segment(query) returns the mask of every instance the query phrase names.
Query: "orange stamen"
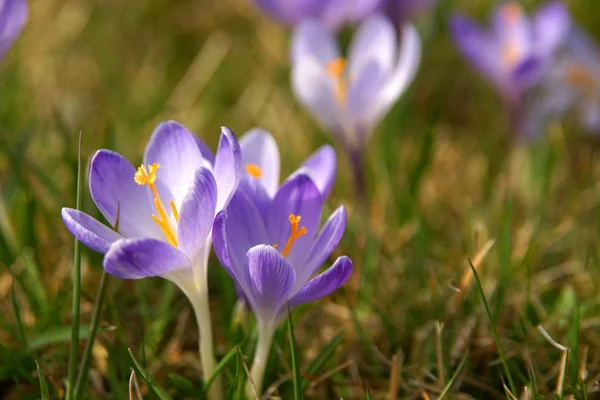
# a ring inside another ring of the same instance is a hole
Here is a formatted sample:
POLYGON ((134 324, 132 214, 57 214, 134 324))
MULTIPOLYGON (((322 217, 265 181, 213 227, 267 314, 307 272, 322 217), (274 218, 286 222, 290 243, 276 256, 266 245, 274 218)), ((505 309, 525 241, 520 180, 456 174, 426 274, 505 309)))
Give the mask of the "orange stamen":
POLYGON ((335 84, 335 94, 337 99, 339 103, 344 103, 346 99, 347 91, 347 84, 346 79, 344 75, 346 68, 346 60, 343 58, 339 58, 330 62, 326 67, 327 74, 331 76, 334 80, 335 84))
POLYGON ((248 163, 249 164, 245 164, 245 169, 248 174, 257 179, 261 178, 263 174, 263 173, 260 167, 256 164, 248 163))
MULTIPOLYGON (((157 212, 158 216, 152 215, 151 217, 163 232, 168 243, 177 248, 178 244, 175 230, 170 221, 165 207, 161 200, 155 185, 157 177, 157 171, 161 165, 157 163, 152 163, 146 170, 146 166, 142 165, 139 167, 134 175, 134 181, 139 185, 145 185, 149 186, 154 197, 153 202, 157 212)), ((170 206, 176 221, 178 223, 179 216, 173 201, 170 201, 170 206)))
POLYGON ((294 243, 297 239, 307 234, 307 230, 304 226, 299 228, 299 223, 301 219, 301 216, 293 215, 295 214, 290 214, 289 219, 290 225, 291 223, 290 235, 286 243, 284 248, 281 253, 284 257, 288 257, 294 243))

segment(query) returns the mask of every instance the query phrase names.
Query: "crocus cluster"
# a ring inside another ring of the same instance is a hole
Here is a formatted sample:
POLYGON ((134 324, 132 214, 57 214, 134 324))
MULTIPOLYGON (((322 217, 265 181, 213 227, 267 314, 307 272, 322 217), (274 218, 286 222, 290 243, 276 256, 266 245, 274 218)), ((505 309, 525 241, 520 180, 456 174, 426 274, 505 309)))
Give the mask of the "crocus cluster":
POLYGON ((531 18, 526 15, 520 4, 509 0, 498 5, 493 13, 490 28, 484 29, 464 15, 456 14, 451 21, 452 34, 460 52, 499 92, 509 113, 514 130, 523 137, 534 137, 539 133, 547 121, 562 115, 573 107, 579 108, 583 125, 594 132, 600 130, 600 113, 597 106, 600 93, 597 89, 600 82, 600 59, 592 42, 579 28, 573 26, 568 10, 562 2, 552 1, 542 6, 531 18))
POLYGON ((4 56, 21 32, 27 20, 28 14, 28 7, 25 0, 0 0, 0 59, 4 56))
MULTIPOLYGON (((259 328, 259 345, 252 370, 255 389, 260 391, 265 365, 273 335, 287 306, 294 307, 329 294, 345 282, 352 271, 352 262, 346 257, 341 257, 324 273, 314 276, 340 241, 345 227, 345 212, 342 206, 319 231, 322 207, 334 181, 336 159, 332 148, 328 146, 319 149, 279 187, 279 152, 273 137, 265 130, 255 129, 243 136, 240 143, 229 129, 223 128, 215 157, 200 140, 180 124, 170 121, 159 125, 154 131, 145 151, 143 163, 136 168, 119 154, 108 150, 99 150, 90 161, 89 186, 92 199, 110 226, 105 225, 84 212, 68 208, 62 210, 63 221, 72 234, 89 248, 104 254, 103 268, 113 276, 125 279, 161 277, 172 281, 185 293, 194 308, 200 332, 200 350, 205 377, 211 377, 216 368, 208 296, 207 264, 213 241, 217 256, 255 313, 259 328)), ((222 399, 221 384, 217 380, 208 395, 213 399, 222 399)))

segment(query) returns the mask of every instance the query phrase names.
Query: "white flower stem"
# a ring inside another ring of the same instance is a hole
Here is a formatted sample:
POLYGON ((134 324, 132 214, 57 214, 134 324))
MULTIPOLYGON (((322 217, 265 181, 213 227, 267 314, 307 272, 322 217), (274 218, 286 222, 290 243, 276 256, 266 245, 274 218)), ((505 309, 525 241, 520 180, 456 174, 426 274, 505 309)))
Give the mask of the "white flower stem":
MULTIPOLYGON (((208 285, 206 280, 200 283, 200 287, 189 297, 192 303, 198 326, 199 334, 199 351, 203 372, 204 380, 208 381, 214 373, 216 368, 216 362, 214 352, 213 335, 209 304, 208 285)), ((208 395, 208 400, 222 400, 223 396, 221 379, 219 375, 213 382, 209 390, 208 395)))
POLYGON ((258 398, 262 393, 262 386, 267 363, 275 330, 275 326, 271 324, 259 324, 257 348, 255 353, 253 362, 250 373, 252 382, 248 381, 246 388, 246 393, 249 398, 258 398))

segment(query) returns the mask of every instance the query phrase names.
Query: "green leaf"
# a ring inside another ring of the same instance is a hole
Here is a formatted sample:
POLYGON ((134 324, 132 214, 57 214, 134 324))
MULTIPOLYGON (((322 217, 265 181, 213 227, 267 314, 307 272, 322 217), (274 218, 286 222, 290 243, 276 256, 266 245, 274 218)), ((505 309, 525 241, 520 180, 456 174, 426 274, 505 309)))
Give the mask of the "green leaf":
POLYGON ((225 367, 229 362, 229 361, 235 357, 239 350, 239 346, 236 346, 230 350, 221 360, 218 364, 213 374, 208 380, 204 386, 204 391, 207 392, 214 381, 220 374, 225 367))
MULTIPOLYGON (((45 346, 63 342, 68 342, 71 338, 71 326, 60 326, 62 327, 52 328, 39 334, 32 338, 29 344, 31 350, 37 350, 45 346)), ((91 325, 87 324, 82 324, 79 328, 79 339, 87 339, 90 337, 91 329, 91 325)), ((99 333, 104 333, 112 331, 114 327, 108 326, 101 326, 99 329, 99 333)))
POLYGON ((507 378, 509 383, 509 387, 512 393, 517 393, 509 367, 500 343, 499 337, 490 311, 489 306, 487 301, 478 275, 476 269, 469 259, 469 264, 471 268, 476 281, 476 285, 479 293, 481 297, 491 329, 496 346, 504 369, 507 378))
MULTIPOLYGON (((332 357, 343 338, 344 334, 338 334, 328 343, 309 365, 306 370, 306 374, 308 377, 312 377, 316 375, 321 369, 328 360, 332 357)), ((310 382, 310 378, 305 378, 302 383, 302 388, 304 391, 310 382)))
POLYGON ((466 361, 467 360, 468 352, 466 352, 463 357, 461 361, 450 379, 447 383, 440 395, 438 399, 438 400, 442 400, 446 395, 456 380, 466 361))
POLYGON ((39 381, 40 387, 40 391, 42 400, 49 400, 50 398, 47 384, 43 373, 40 367, 38 362, 36 360, 36 365, 39 381))
POLYGON ((139 364, 130 348, 128 350, 129 354, 133 363, 134 369, 135 367, 136 372, 140 374, 148 384, 148 387, 162 400, 172 400, 171 396, 167 394, 165 390, 160 387, 153 379, 150 374, 146 371, 144 367, 139 364))
POLYGON ((293 384, 294 392, 294 400, 299 400, 303 399, 303 390, 301 377, 300 373, 299 362, 297 355, 297 352, 293 323, 289 306, 287 306, 288 337, 290 345, 291 358, 292 368, 293 384))
MULTIPOLYGON (((80 310, 81 272, 81 253, 80 242, 74 238, 73 276, 72 320, 71 338, 68 367, 68 376, 66 388, 66 400, 71 400, 74 394, 77 366, 79 340, 80 320, 80 310)), ((82 132, 79 133, 78 150, 77 179, 76 196, 76 209, 80 211, 81 207, 82 172, 81 163, 81 152, 82 132)))

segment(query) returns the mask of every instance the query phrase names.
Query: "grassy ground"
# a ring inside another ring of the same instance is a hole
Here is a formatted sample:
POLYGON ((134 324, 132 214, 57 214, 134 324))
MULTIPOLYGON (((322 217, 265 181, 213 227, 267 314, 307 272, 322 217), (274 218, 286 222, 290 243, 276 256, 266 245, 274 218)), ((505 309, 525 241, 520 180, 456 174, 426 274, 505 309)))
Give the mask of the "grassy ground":
MULTIPOLYGON (((458 9, 484 18, 492 1, 448 0, 418 24, 424 39, 424 59, 418 76, 410 90, 381 125, 368 151, 369 215, 360 214, 348 165, 340 153, 339 173, 329 208, 347 204, 350 226, 336 255, 349 254, 357 270, 343 291, 294 312, 295 333, 302 374, 307 383, 306 398, 436 398, 449 385, 448 398, 508 399, 503 383, 516 398, 597 398, 600 375, 600 255, 598 243, 600 224, 600 164, 597 139, 584 136, 570 121, 553 125, 537 144, 525 145, 513 141, 497 97, 458 56, 449 39, 445 22, 450 11, 458 9), (312 360, 333 351, 320 368, 307 369, 312 360), (473 279, 469 259, 478 272, 481 286, 473 279), (490 306, 487 314, 479 288, 490 306), (494 343, 494 325, 500 346, 494 343)), ((99 147, 111 148, 138 162, 153 127, 164 119, 178 119, 214 147, 222 124, 240 134, 256 125, 272 130, 282 153, 284 175, 292 171, 317 146, 331 140, 294 101, 288 85, 288 33, 256 12, 245 0, 116 1, 47 0, 31 2, 30 23, 0 69, 0 394, 9 399, 40 398, 37 361, 53 397, 62 396, 67 370, 71 315, 73 240, 60 221, 60 207, 75 205, 78 131, 83 131, 83 162, 99 147)), ((88 398, 127 399, 132 360, 128 348, 153 379, 174 398, 194 398, 200 386, 196 327, 189 304, 170 282, 154 279, 132 282, 109 277, 100 328, 94 347, 88 398)), ((210 274, 218 358, 240 345, 240 354, 251 355, 254 340, 251 321, 234 313, 235 296, 229 279, 213 259, 210 274)), ((282 399, 292 399, 292 366, 286 329, 280 329, 265 380, 282 399)), ((82 249, 82 338, 86 337, 102 272, 100 255, 82 249)), ((577 19, 599 39, 600 4, 595 0, 568 1, 577 19)), ((243 372, 237 352, 225 371, 225 381, 234 388, 243 372)), ((138 370, 137 376, 145 398, 158 398, 138 370)), ((82 209, 98 216, 86 188, 82 209)))

